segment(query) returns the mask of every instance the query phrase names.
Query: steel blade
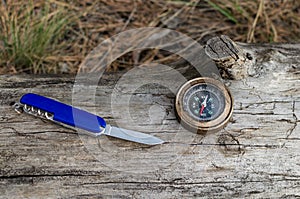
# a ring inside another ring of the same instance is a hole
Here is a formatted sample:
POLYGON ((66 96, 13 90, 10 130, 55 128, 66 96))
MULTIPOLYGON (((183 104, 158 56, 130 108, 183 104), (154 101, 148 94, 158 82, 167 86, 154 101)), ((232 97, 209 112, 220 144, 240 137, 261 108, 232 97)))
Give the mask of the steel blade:
POLYGON ((129 141, 135 142, 148 145, 153 145, 162 144, 164 141, 154 136, 147 134, 131 130, 129 130, 121 128, 108 125, 107 125, 103 134, 106 135, 122 139, 129 141))

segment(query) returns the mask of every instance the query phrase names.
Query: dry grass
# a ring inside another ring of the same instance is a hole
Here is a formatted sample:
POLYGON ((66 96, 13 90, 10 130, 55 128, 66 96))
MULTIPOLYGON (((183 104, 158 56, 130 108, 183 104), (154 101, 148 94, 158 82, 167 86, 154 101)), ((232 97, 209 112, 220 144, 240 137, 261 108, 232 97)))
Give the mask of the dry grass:
MULTIPOLYGON (((80 63, 89 52, 102 41, 122 31, 133 28, 149 26, 171 28, 187 34, 202 43, 212 36, 221 34, 225 34, 235 40, 245 42, 300 42, 300 1, 294 0, 284 0, 280 1, 262 0, 245 1, 239 0, 131 0, 100 0, 96 1, 90 0, 49 0, 45 1, 35 0, 30 4, 26 1, 6 1, 2 0, 0 8, 0 73, 18 73, 22 72, 33 73, 75 73, 80 63)), ((157 59, 165 58, 166 54, 156 50, 143 51, 140 57, 133 54, 122 57, 111 65, 109 69, 114 70, 132 67, 134 63, 148 62, 157 59)))
POLYGON ((280 1, 264 0, 245 1, 227 0, 213 0, 221 9, 228 10, 231 14, 236 20, 236 21, 232 27, 233 28, 230 33, 234 39, 246 42, 299 42, 300 40, 300 2, 296 0, 284 0, 280 1))
POLYGON ((63 39, 64 33, 70 21, 69 17, 63 10, 58 8, 52 9, 49 3, 38 2, 34 3, 29 1, 27 4, 6 2, 8 3, 0 8, 0 26, 1 32, 0 39, 2 46, 0 57, 0 65, 8 67, 14 72, 43 73, 51 72, 55 73, 56 71, 52 61, 60 58, 59 54, 64 45, 63 39))

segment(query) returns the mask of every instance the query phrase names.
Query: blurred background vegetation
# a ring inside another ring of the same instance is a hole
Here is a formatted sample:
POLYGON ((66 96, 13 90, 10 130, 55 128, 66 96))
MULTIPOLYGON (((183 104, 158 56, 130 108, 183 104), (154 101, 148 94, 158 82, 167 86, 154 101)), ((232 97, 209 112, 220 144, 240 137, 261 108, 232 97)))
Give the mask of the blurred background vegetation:
MULTIPOLYGON (((236 41, 256 43, 285 42, 300 42, 300 0, 294 0, 164 0, 31 0, 27 1, 15 0, 1 0, 0 9, 0 74, 32 73, 37 74, 58 74, 62 73, 75 74, 81 62, 90 51, 104 40, 122 31, 134 28, 151 26, 156 27, 170 28, 184 33, 203 44, 209 38, 216 35, 224 34, 236 41)), ((126 56, 116 61, 112 66, 108 67, 109 71, 130 68, 133 63, 132 56, 126 56)), ((158 52, 149 50, 141 56, 139 62, 151 61, 150 59, 160 58, 166 55, 156 56, 158 52)))

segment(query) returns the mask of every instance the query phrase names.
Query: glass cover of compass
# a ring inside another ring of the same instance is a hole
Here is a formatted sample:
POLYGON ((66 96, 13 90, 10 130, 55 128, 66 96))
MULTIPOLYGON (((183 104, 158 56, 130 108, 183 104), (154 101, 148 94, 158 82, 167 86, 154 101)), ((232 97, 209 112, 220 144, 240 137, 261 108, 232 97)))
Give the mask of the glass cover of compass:
POLYGON ((189 81, 182 86, 179 90, 176 96, 176 111, 178 118, 182 124, 190 130, 194 130, 198 132, 202 132, 213 131, 218 130, 226 125, 230 118, 232 114, 233 110, 233 100, 231 95, 228 89, 224 84, 219 81, 212 78, 205 77, 201 77, 189 81))

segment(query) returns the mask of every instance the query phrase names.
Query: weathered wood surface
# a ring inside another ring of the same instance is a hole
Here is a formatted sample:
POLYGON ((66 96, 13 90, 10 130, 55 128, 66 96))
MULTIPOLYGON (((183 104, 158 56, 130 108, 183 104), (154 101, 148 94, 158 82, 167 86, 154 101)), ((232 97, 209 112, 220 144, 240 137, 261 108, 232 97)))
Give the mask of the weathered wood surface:
MULTIPOLYGON (((18 100, 21 95, 27 92, 39 93, 68 103, 72 103, 72 89, 74 78, 67 77, 0 76, 0 182, 1 198, 189 198, 193 197, 220 198, 300 198, 300 74, 299 45, 290 45, 285 47, 281 45, 260 45, 238 44, 244 51, 250 53, 252 58, 250 65, 257 70, 247 73, 240 79, 226 81, 235 99, 233 118, 227 127, 218 133, 206 135, 193 134, 181 128, 176 119, 173 106, 175 94, 165 87, 150 84, 130 92, 131 86, 145 80, 146 76, 141 75, 135 78, 125 79, 122 85, 114 86, 119 75, 108 74, 104 75, 98 85, 96 96, 96 105, 82 102, 87 110, 91 109, 111 122, 127 127, 128 118, 124 118, 121 112, 127 108, 126 102, 121 100, 113 104, 113 96, 130 96, 130 119, 136 122, 134 128, 157 136, 169 142, 152 148, 105 137, 96 138, 79 135, 70 130, 28 115, 15 113, 9 104, 18 100)), ((163 80, 178 87, 177 80, 170 78, 163 80)))

